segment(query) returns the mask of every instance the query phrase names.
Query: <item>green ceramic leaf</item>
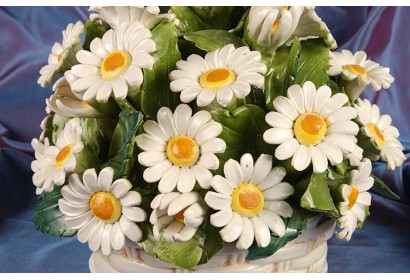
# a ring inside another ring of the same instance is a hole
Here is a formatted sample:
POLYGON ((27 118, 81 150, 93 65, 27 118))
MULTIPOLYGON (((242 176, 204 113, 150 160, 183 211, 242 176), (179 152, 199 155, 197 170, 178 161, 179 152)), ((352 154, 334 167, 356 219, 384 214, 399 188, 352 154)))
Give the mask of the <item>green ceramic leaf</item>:
POLYGON ((272 101, 278 96, 286 96, 288 88, 294 83, 298 61, 301 50, 301 46, 299 40, 295 38, 291 47, 284 47, 277 50, 275 55, 271 61, 267 64, 268 71, 265 77, 265 91, 266 105, 268 109, 273 110, 272 101))
POLYGON ((386 183, 376 176, 372 174, 371 175, 374 179, 374 184, 371 190, 387 198, 395 200, 400 200, 400 197, 396 194, 388 187, 386 183))
POLYGON ((213 29, 209 30, 203 30, 189 33, 184 35, 184 38, 188 41, 193 42, 196 46, 198 48, 207 52, 211 52, 212 51, 223 47, 229 44, 233 44, 237 48, 246 45, 242 39, 235 35, 227 31, 223 30, 216 30, 213 29))
POLYGON ((102 38, 106 31, 106 29, 97 21, 92 21, 88 20, 85 25, 84 27, 86 35, 85 36, 84 45, 84 49, 89 51, 90 49, 90 45, 93 39, 97 38, 102 38))
POLYGON ((181 59, 177 44, 178 39, 177 37, 175 25, 172 23, 161 23, 152 30, 152 38, 156 43, 157 51, 151 54, 155 60, 152 70, 144 69, 144 82, 141 95, 141 109, 147 118, 151 118, 155 119, 159 108, 165 106, 169 108, 173 111, 179 103, 180 105, 179 94, 174 93, 169 89, 170 82, 169 77, 169 73, 176 68, 176 62, 181 59))
POLYGON ((208 28, 207 24, 201 20, 197 14, 189 7, 185 6, 172 6, 170 12, 174 14, 179 21, 179 26, 178 24, 179 31, 183 34, 200 30, 203 30, 208 28))
POLYGON ((271 236, 270 242, 268 246, 264 248, 260 248, 259 249, 255 241, 252 245, 248 250, 247 260, 254 260, 269 257, 282 247, 299 236, 307 227, 307 221, 305 217, 302 213, 303 210, 297 208, 293 208, 293 214, 291 218, 285 219, 286 231, 284 236, 280 238, 279 237, 271 236))
POLYGON ((39 198, 39 203, 33 213, 32 217, 36 230, 59 237, 69 237, 74 235, 78 231, 70 229, 65 225, 64 220, 64 215, 59 209, 58 204, 58 200, 63 197, 60 192, 61 187, 54 187, 54 190, 51 192, 44 192, 39 198))
POLYGON ((220 29, 229 30, 235 27, 241 19, 244 13, 245 9, 244 7, 236 6, 192 6, 191 8, 194 13, 198 15, 198 17, 202 20, 212 29, 220 29))
POLYGON ((337 180, 345 178, 346 172, 349 166, 349 164, 348 159, 344 159, 341 163, 335 166, 328 166, 327 170, 329 179, 333 180, 337 180))
POLYGON ((143 117, 141 113, 136 111, 122 111, 119 116, 119 121, 113 135, 109 152, 109 160, 101 167, 103 168, 107 166, 114 168, 115 173, 114 178, 124 177, 128 176, 130 169, 133 165, 135 158, 134 149, 135 151, 135 136, 138 130, 141 126, 143 122, 143 117))
POLYGON ((178 28, 180 33, 184 34, 201 30, 210 29, 220 29, 229 30, 235 27, 241 19, 244 12, 244 8, 237 6, 238 7, 230 6, 225 7, 221 6, 201 6, 193 7, 173 6, 170 11, 175 14, 179 21, 178 28))
POLYGON ((339 215, 338 211, 335 206, 332 197, 331 197, 327 181, 327 177, 325 173, 315 174, 317 173, 312 173, 308 186, 300 201, 300 206, 305 209, 320 212, 324 212, 336 219, 339 215))
POLYGON ((153 236, 152 231, 151 225, 144 224, 140 226, 142 227, 144 233, 144 237, 142 241, 138 243, 147 253, 164 261, 182 268, 189 269, 195 267, 199 262, 203 253, 203 250, 205 238, 205 234, 199 229, 190 241, 182 242, 178 242, 172 243, 168 242, 161 237, 161 241, 156 241, 153 236))
MULTIPOLYGON (((208 222, 204 229, 205 235, 205 240, 203 248, 203 252, 199 264, 207 263, 209 260, 221 250, 223 249, 224 243, 219 232, 221 230, 210 225, 209 220, 208 218, 207 220, 208 222)), ((203 228, 205 227, 200 227, 203 228)))
POLYGON ((328 73, 329 63, 329 56, 330 48, 326 45, 322 39, 309 39, 311 40, 306 40, 301 43, 302 50, 297 64, 297 70, 295 84, 302 85, 306 81, 310 81, 314 83, 316 87, 319 87, 326 84, 327 86, 329 79, 328 73))
POLYGON ((242 155, 246 153, 250 153, 255 157, 254 159, 262 153, 273 154, 274 150, 273 146, 266 143, 263 139, 263 134, 269 127, 265 120, 265 111, 254 105, 245 105, 237 108, 230 112, 227 110, 213 111, 212 116, 214 120, 222 124, 223 128, 222 132, 218 137, 223 139, 226 143, 227 147, 225 153, 221 154, 216 154, 220 161, 220 165, 217 174, 223 174, 223 167, 225 162, 231 158, 239 160, 242 155))

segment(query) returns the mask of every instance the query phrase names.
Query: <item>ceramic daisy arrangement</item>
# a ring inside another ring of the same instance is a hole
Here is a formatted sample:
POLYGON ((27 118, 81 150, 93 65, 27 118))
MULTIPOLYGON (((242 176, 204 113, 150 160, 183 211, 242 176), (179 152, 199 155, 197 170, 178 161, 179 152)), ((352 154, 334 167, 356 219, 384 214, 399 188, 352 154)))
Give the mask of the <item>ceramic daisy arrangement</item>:
POLYGON ((58 236, 77 236, 78 240, 107 256, 122 250, 131 242, 152 256, 182 268, 191 268, 207 262, 228 244, 246 252, 248 259, 266 258, 303 233, 312 217, 336 221, 336 237, 349 241, 356 230, 362 227, 370 213, 372 191, 396 200, 398 198, 381 179, 372 174, 372 161, 385 162, 389 171, 401 166, 405 158, 394 121, 368 100, 359 97, 365 89, 376 91, 388 89, 394 80, 388 68, 373 61, 362 51, 338 50, 336 42, 326 25, 310 7, 90 7, 90 20, 68 25, 61 42, 56 42, 51 50, 47 65, 41 68, 38 83, 43 87, 50 85, 51 96, 46 100, 47 115, 41 124, 42 134, 31 142, 36 156, 32 163, 33 181, 40 199, 32 218, 38 230, 58 236))

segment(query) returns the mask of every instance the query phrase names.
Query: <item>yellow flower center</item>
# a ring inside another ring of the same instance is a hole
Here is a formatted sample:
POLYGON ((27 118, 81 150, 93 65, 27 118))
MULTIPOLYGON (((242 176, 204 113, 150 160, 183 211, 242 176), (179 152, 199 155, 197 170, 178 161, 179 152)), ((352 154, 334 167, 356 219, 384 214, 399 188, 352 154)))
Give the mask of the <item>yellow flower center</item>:
POLYGON ((385 140, 383 135, 379 128, 374 123, 370 123, 366 126, 368 126, 370 133, 376 140, 376 143, 381 147, 383 147, 385 144, 385 140))
POLYGON ((325 135, 327 128, 326 124, 322 117, 314 113, 305 113, 307 114, 300 115, 297 119, 294 126, 294 133, 297 139, 301 144, 309 146, 309 145, 313 145, 321 141, 325 135))
POLYGON ((55 159, 55 163, 56 167, 60 167, 69 159, 71 155, 71 151, 74 145, 75 144, 69 144, 61 149, 57 155, 55 159))
POLYGON ((87 103, 88 102, 83 101, 82 102, 82 106, 87 109, 93 108, 87 103))
POLYGON ((117 77, 121 74, 122 74, 124 70, 126 70, 131 63, 132 59, 129 53, 122 51, 113 51, 106 56, 101 65, 101 73, 104 79, 109 80, 113 79, 117 77))
POLYGON ((62 59, 62 55, 60 53, 57 57, 58 63, 60 63, 62 59))
POLYGON ((231 198, 232 204, 232 209, 237 213, 245 217, 250 217, 255 215, 259 213, 262 209, 264 205, 264 198, 262 193, 259 188, 251 184, 247 183, 242 183, 233 190, 231 198))
POLYGON ((98 217, 101 220, 107 223, 112 223, 116 221, 120 218, 122 212, 122 208, 119 200, 113 193, 109 192, 102 191, 94 194, 90 201, 90 208, 94 215, 98 217))
POLYGON ((200 78, 200 85, 204 88, 214 90, 220 89, 225 87, 231 84, 236 80, 236 76, 235 73, 228 69, 224 68, 216 68, 208 71, 202 74, 200 78))
POLYGON ((353 74, 360 75, 364 77, 367 77, 368 75, 364 68, 362 66, 354 64, 349 64, 342 67, 353 74))
POLYGON ((166 153, 168 158, 173 164, 181 167, 194 165, 193 164, 197 161, 199 153, 199 148, 197 144, 194 140, 189 137, 185 136, 177 136, 170 139, 167 145, 166 149, 166 153))
POLYGON ((185 208, 178 212, 175 216, 175 218, 178 222, 183 223, 184 223, 184 213, 188 207, 185 207, 185 208))
POLYGON ((353 187, 350 191, 348 195, 348 200, 349 202, 348 206, 348 210, 350 210, 354 205, 358 197, 359 193, 358 188, 355 186, 353 186, 353 187))

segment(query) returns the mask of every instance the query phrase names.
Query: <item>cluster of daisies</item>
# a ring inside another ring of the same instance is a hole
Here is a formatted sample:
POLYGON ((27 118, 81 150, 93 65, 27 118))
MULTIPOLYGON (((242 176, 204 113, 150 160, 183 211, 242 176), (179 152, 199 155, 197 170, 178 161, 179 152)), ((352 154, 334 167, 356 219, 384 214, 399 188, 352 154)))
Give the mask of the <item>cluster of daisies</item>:
POLYGON ((229 108, 249 95, 253 87, 264 89, 265 75, 269 70, 263 58, 296 37, 307 39, 312 36, 321 37, 332 49, 337 46, 328 29, 311 7, 250 7, 248 25, 245 29, 250 41, 249 46, 237 47, 230 43, 203 56, 190 54, 186 60, 180 60, 169 74, 171 91, 179 95, 181 103, 173 111, 165 106, 158 110, 156 118, 145 120, 140 133, 135 136, 135 144, 139 151, 135 163, 143 167, 142 180, 156 187, 156 195, 149 203, 150 209, 141 207, 142 197, 127 177, 114 180, 114 168, 106 167, 101 170, 84 166, 81 155, 85 150, 83 119, 110 116, 99 104, 107 104, 110 99, 124 100, 132 93, 139 93, 144 82, 143 69, 153 69, 155 60, 152 54, 157 48, 150 30, 161 22, 165 21, 181 24, 173 14, 160 14, 159 7, 91 7, 91 20, 110 27, 101 38, 92 39, 88 50, 83 49, 80 38, 85 31, 83 23, 69 24, 64 32, 62 44, 55 43, 47 65, 41 69, 38 83, 45 87, 60 75, 53 87, 54 94, 46 100, 48 116, 41 125, 44 130, 51 117, 53 124, 60 121, 64 124, 53 140, 44 133, 32 142, 36 159, 32 162, 33 180, 39 195, 59 187, 62 197, 59 201, 59 207, 69 228, 77 230, 78 241, 89 243, 90 249, 108 255, 113 251, 123 249, 127 239, 138 243, 145 235, 138 223, 149 222, 155 239, 178 242, 190 240, 207 219, 213 227, 219 228, 223 242, 236 242, 237 249, 248 249, 255 241, 258 247, 267 247, 272 236, 281 237, 287 232, 284 219, 292 217, 293 210, 289 201, 295 188, 284 180, 287 172, 284 167, 273 166, 273 162, 289 160, 296 171, 301 172, 311 169, 313 173, 321 173, 347 159, 351 166, 346 183, 341 185, 342 199, 337 206, 340 213, 338 238, 349 240, 356 227, 366 218, 366 209, 371 203, 370 189, 373 185, 371 160, 386 160, 388 169, 393 170, 404 162, 403 148, 398 139, 399 134, 389 115, 381 115, 378 106, 358 97, 369 84, 374 90, 387 89, 394 80, 387 68, 367 59, 365 52, 330 52, 329 76, 336 76, 342 82, 346 92, 333 93, 328 85, 317 87, 310 81, 289 87, 285 96, 278 96, 273 101, 273 110, 266 113, 265 119, 270 128, 263 132, 263 142, 275 145, 274 155, 262 154, 254 157, 246 152, 238 159, 227 159, 222 167, 220 160, 227 149, 227 143, 222 139, 223 125, 212 119, 211 111, 229 108), (365 150, 364 142, 373 144, 373 150, 365 150))

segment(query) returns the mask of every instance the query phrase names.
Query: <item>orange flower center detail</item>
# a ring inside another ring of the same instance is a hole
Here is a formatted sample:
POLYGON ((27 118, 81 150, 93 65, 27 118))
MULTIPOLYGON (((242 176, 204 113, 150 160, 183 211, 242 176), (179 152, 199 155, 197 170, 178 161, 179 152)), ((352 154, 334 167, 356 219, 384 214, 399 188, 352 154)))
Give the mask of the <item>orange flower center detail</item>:
POLYGON ((116 221, 120 218, 121 214, 121 205, 118 199, 115 195, 110 192, 101 191, 94 194, 90 201, 90 208, 93 213, 101 220, 107 223, 112 223, 116 221))
POLYGON ((318 115, 314 113, 307 113, 298 117, 295 123, 294 128, 294 132, 296 137, 299 142, 305 145, 312 145, 316 144, 322 140, 325 135, 327 128, 326 124, 323 118, 318 115))
POLYGON ((199 153, 199 148, 196 142, 192 138, 185 136, 177 136, 170 139, 167 145, 166 149, 166 153, 169 160, 174 164, 181 167, 186 166, 191 166, 197 161, 199 153))

